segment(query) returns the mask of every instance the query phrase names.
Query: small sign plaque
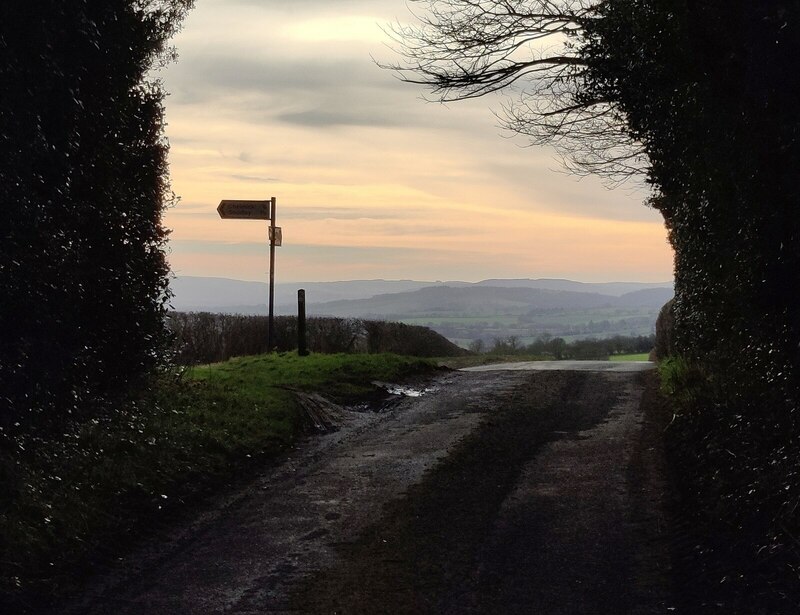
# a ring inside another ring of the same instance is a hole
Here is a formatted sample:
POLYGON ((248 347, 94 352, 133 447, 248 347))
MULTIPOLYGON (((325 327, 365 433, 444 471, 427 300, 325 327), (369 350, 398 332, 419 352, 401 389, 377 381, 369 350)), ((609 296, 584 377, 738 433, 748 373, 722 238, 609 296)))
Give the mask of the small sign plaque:
POLYGON ((282 227, 275 227, 269 226, 269 240, 272 241, 273 239, 273 228, 274 230, 274 244, 278 247, 282 245, 282 227))

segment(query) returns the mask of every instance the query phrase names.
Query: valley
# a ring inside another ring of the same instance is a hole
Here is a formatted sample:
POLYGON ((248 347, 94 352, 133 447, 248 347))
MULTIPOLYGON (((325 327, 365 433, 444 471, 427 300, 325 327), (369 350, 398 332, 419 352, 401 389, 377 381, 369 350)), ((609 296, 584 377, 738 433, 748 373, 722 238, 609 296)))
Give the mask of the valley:
MULTIPOLYGON (((308 315, 395 321, 428 327, 462 347, 480 344, 489 349, 495 341, 513 339, 515 344, 527 345, 536 340, 559 337, 569 342, 578 339, 652 335, 659 309, 673 296, 672 283, 586 283, 567 280, 539 279, 494 279, 473 283, 458 281, 437 282, 370 280, 340 282, 277 284, 275 292, 276 314, 289 315, 295 313, 295 298, 298 287, 306 289, 308 315)), ((266 314, 267 284, 215 278, 180 277, 173 281, 173 306, 176 310, 247 314, 266 314)))

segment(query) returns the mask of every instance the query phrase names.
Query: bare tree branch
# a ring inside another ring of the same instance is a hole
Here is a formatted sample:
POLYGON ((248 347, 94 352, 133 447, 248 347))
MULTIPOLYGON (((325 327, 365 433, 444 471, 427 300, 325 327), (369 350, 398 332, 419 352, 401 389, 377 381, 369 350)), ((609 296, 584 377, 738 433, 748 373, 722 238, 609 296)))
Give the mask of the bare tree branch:
POLYGON ((610 100, 595 100, 586 95, 587 62, 580 52, 585 43, 583 36, 586 25, 596 18, 606 0, 410 0, 425 7, 422 11, 413 12, 418 23, 412 26, 396 24, 387 30, 403 59, 401 63, 380 65, 392 70, 405 82, 426 86, 430 93, 428 100, 448 102, 474 98, 501 91, 509 93, 509 99, 498 116, 504 128, 527 137, 532 145, 553 144, 569 170, 576 173, 601 175, 615 185, 645 172, 647 160, 643 146, 629 137, 624 113, 610 100))

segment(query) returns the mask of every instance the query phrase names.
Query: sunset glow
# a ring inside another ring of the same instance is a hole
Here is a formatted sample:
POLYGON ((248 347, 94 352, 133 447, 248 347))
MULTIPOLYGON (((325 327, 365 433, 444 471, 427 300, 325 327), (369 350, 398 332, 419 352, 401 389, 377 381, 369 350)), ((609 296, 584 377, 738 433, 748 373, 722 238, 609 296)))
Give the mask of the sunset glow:
POLYGON ((175 42, 180 58, 160 75, 171 95, 166 102, 173 188, 182 200, 166 214, 166 225, 172 229, 170 261, 176 274, 263 280, 266 269, 266 223, 219 219, 215 209, 221 198, 250 199, 278 198, 278 225, 283 228, 284 245, 278 251, 277 271, 280 281, 316 281, 370 278, 458 279, 472 281, 490 277, 564 277, 586 281, 630 280, 663 282, 672 278, 672 256, 660 216, 641 205, 645 193, 631 188, 609 191, 593 178, 580 180, 562 173, 550 150, 519 147, 525 143, 500 132, 490 109, 499 109, 499 98, 444 105, 424 103, 419 90, 377 67, 372 58, 395 61, 380 25, 411 18, 403 0, 353 1, 335 4, 312 1, 296 3, 205 0, 199 3, 175 42))

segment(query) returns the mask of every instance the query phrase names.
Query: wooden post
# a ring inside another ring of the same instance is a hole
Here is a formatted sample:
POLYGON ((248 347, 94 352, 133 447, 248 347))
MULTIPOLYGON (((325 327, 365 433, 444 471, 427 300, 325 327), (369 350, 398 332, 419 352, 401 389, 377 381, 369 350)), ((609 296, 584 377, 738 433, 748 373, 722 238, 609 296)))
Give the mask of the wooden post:
POLYGON ((298 292, 298 318, 297 322, 298 344, 298 356, 307 356, 309 353, 307 349, 306 332, 306 316, 305 293, 304 289, 300 289, 298 292))
POLYGON ((276 197, 271 197, 271 209, 269 239, 270 247, 269 280, 268 324, 268 352, 272 352, 275 348, 274 321, 274 279, 275 257, 275 248, 276 234, 275 230, 276 222, 276 197))

